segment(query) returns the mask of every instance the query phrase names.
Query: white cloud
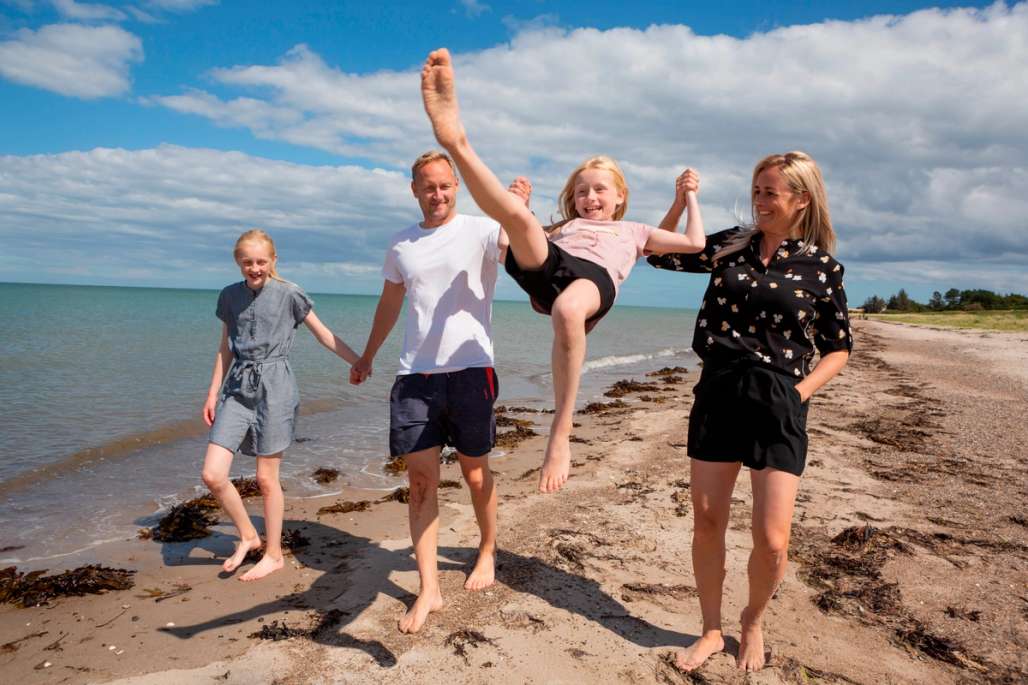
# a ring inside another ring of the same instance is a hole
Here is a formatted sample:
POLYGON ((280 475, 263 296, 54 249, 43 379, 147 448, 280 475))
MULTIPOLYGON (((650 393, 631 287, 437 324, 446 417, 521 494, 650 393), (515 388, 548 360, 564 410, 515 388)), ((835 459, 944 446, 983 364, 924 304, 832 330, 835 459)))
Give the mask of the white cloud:
POLYGON ((218 0, 147 0, 147 5, 158 9, 183 13, 193 11, 202 7, 218 4, 218 0))
POLYGON ((12 81, 41 88, 62 94, 86 99, 119 95, 130 89, 129 70, 131 64, 143 61, 142 42, 134 35, 116 26, 86 26, 71 24, 55 24, 42 27, 36 31, 25 29, 17 31, 12 39, 0 43, 0 74, 12 81))
POLYGON ((478 0, 459 0, 460 4, 464 7, 465 13, 470 17, 476 18, 486 12, 491 10, 490 6, 478 0))
POLYGON ((120 21, 126 18, 125 13, 108 5, 76 2, 76 0, 51 0, 54 6, 62 16, 69 19, 85 21, 120 21))

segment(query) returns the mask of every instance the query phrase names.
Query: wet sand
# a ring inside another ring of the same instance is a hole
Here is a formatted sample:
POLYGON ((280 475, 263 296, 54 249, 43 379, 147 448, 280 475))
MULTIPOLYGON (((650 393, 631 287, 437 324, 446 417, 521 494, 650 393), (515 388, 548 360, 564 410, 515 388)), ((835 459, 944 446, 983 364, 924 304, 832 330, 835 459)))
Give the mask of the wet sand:
MULTIPOLYGON (((296 548, 283 571, 253 585, 218 576, 232 538, 221 534, 184 544, 129 540, 113 552, 108 565, 136 569, 135 588, 96 596, 60 599, 45 607, 0 609, 0 664, 6 682, 244 683, 421 682, 903 683, 1022 682, 1028 677, 1028 481, 1025 462, 1028 404, 1028 335, 940 331, 861 320, 856 323, 857 351, 843 374, 811 402, 811 447, 793 529, 793 563, 767 614, 766 632, 771 665, 748 679, 733 669, 739 614, 745 600, 745 564, 749 548, 749 484, 744 472, 736 491, 730 528, 724 613, 729 645, 691 679, 674 670, 666 656, 695 638, 700 626, 689 557, 691 522, 685 431, 695 373, 675 383, 639 378, 655 387, 628 389, 622 408, 578 415, 572 477, 563 493, 545 497, 535 491, 543 437, 530 438, 493 463, 499 490, 501 531, 498 584, 480 593, 461 589, 474 556, 477 532, 466 488, 441 489, 440 563, 446 607, 416 636, 401 635, 395 625, 418 588, 402 502, 380 502, 363 511, 318 516, 317 509, 340 500, 371 500, 382 493, 346 492, 343 497, 287 502, 286 530, 298 530, 310 543, 296 548)), ((509 413, 513 416, 546 425, 546 415, 509 413)), ((452 464, 443 468, 443 479, 460 478, 452 464)))

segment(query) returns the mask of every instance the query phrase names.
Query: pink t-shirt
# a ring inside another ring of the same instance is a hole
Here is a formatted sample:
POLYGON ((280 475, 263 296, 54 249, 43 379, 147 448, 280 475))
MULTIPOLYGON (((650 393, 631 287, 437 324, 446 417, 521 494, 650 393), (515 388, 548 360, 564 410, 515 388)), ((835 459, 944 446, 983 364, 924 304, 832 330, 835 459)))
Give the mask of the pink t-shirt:
POLYGON ((576 218, 549 235, 549 239, 569 254, 595 263, 605 268, 611 277, 617 292, 621 284, 628 276, 638 259, 645 254, 644 247, 655 227, 630 221, 598 221, 576 218))

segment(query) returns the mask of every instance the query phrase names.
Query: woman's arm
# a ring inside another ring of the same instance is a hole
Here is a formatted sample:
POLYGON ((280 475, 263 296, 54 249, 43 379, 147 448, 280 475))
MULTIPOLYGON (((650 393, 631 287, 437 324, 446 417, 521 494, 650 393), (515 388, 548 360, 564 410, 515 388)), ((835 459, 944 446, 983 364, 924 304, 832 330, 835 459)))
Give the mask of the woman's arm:
POLYGON ((839 373, 846 364, 850 354, 848 350, 838 350, 826 354, 821 357, 818 363, 808 376, 799 382, 795 387, 799 393, 802 401, 806 402, 810 397, 839 373))
POLYGON ((386 278, 374 317, 372 329, 370 333, 363 353, 350 370, 350 383, 357 385, 363 383, 372 373, 373 360, 379 349, 385 341, 400 315, 406 290, 402 284, 392 282, 386 278))
POLYGON ((341 339, 337 336, 326 326, 320 320, 316 315, 312 309, 304 319, 304 322, 315 338, 320 343, 327 349, 335 354, 351 365, 355 364, 358 359, 358 355, 341 339))
POLYGON ((218 397, 226 372, 233 359, 232 353, 229 347, 227 325, 223 323, 220 343, 213 367, 211 381, 207 397, 202 410, 204 421, 209 426, 213 425, 218 397))

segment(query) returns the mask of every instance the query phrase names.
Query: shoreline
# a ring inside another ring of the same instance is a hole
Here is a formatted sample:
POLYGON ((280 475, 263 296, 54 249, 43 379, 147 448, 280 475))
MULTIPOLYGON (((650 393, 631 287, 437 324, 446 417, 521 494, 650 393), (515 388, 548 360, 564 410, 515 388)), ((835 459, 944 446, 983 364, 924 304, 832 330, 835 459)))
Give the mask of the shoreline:
MULTIPOLYGON (((217 566, 233 540, 220 534, 190 543, 129 542, 107 565, 138 569, 133 590, 56 601, 51 607, 0 608, 0 643, 16 644, 0 653, 5 674, 18 683, 71 682, 176 683, 212 679, 228 682, 479 682, 497 680, 552 682, 688 682, 664 657, 693 640, 700 625, 688 552, 691 520, 684 424, 697 374, 691 370, 669 391, 628 393, 626 408, 577 416, 572 473, 564 492, 546 496, 534 492, 544 436, 532 437, 492 462, 500 500, 500 551, 497 585, 477 594, 460 587, 475 553, 477 530, 465 487, 440 490, 440 575, 447 606, 416 636, 401 635, 394 626, 418 587, 403 504, 385 501, 359 513, 316 515, 334 497, 287 501, 286 530, 299 529, 311 544, 295 550, 285 569, 253 585, 218 577, 217 566), (286 636, 283 626, 309 632, 278 641, 250 635, 286 636)), ((1028 353, 1026 342, 962 332, 940 333, 856 320, 857 344, 850 366, 812 402, 809 426, 811 447, 797 502, 789 572, 767 614, 765 633, 773 658, 758 682, 901 683, 1014 682, 1028 673, 1028 599, 1028 587, 1028 526, 1019 507, 1028 495, 1020 447, 1028 437, 1021 418, 1028 407, 1028 381, 1011 361, 1028 353)), ((715 655, 701 670, 707 682, 741 683, 731 652, 745 595, 745 566, 749 543, 749 481, 743 474, 735 492, 729 529, 724 614, 730 652, 715 655)), ((370 492, 346 491, 345 500, 379 499, 370 492)), ((460 479, 457 466, 443 466, 443 479, 460 479)), ((511 414, 543 426, 544 416, 511 414)))

